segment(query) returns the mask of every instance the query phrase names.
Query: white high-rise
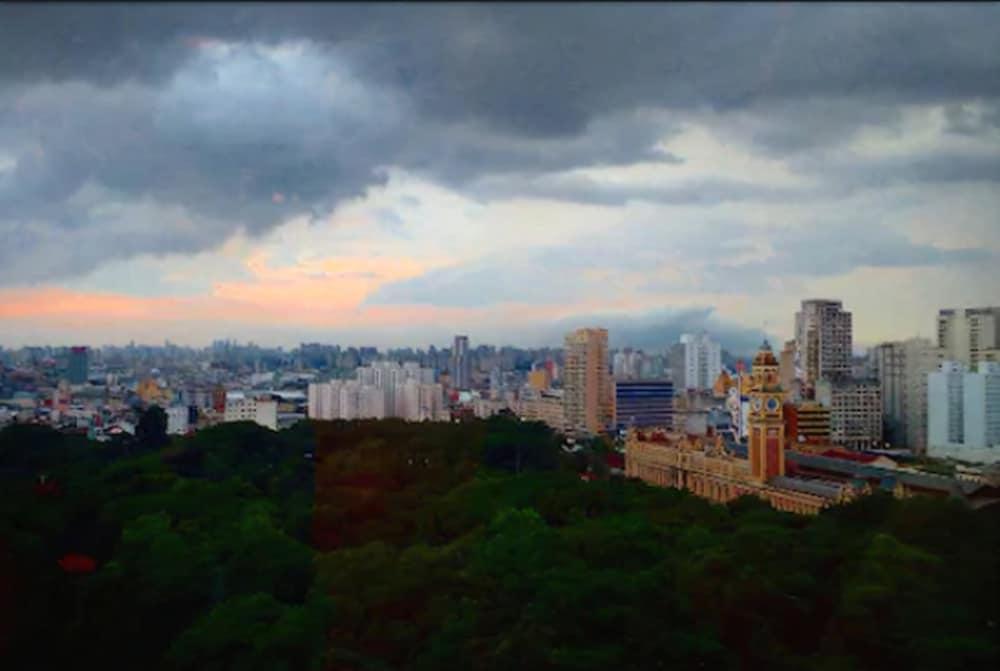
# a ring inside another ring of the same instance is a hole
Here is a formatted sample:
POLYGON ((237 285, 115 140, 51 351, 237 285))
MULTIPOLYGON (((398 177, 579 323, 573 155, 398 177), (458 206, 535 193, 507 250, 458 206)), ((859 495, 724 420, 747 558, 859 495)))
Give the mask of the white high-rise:
POLYGON ((943 349, 948 360, 960 362, 974 369, 980 361, 1000 361, 1000 306, 964 309, 943 309, 939 311, 937 322, 938 346, 943 349))
POLYGON ((704 333, 696 334, 685 334, 681 336, 680 341, 684 348, 684 385, 687 389, 704 390, 711 389, 722 371, 721 358, 721 345, 704 333))
POLYGON ((962 362, 946 361, 941 364, 940 370, 928 375, 928 454, 938 457, 950 457, 971 462, 990 463, 1000 461, 1000 364, 993 362, 980 362, 976 371, 970 371, 962 362))

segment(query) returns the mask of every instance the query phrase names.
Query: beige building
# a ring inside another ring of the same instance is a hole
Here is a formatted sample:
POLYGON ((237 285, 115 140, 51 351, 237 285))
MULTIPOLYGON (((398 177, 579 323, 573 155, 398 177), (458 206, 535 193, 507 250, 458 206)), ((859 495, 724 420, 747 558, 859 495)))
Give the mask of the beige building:
POLYGON ((553 429, 560 432, 566 432, 568 428, 565 412, 563 394, 559 391, 541 391, 521 399, 518 404, 518 413, 523 421, 541 421, 553 429))
POLYGON ((785 341, 784 347, 781 351, 779 357, 779 380, 782 387, 786 392, 790 391, 796 378, 795 371, 795 350, 796 344, 795 340, 785 341))
POLYGON ((855 450, 878 448, 883 447, 883 431, 881 389, 877 380, 860 380, 848 379, 839 381, 821 380, 816 387, 816 400, 830 410, 830 435, 832 443, 855 450))
POLYGON ((595 434, 605 431, 610 425, 613 419, 611 379, 608 363, 608 331, 601 328, 586 328, 576 330, 565 337, 565 345, 563 379, 565 419, 572 430, 589 434, 595 434))
POLYGON ((997 354, 1000 349, 1000 307, 990 307, 959 309, 943 309, 939 311, 937 322, 937 346, 943 349, 945 359, 962 363, 974 369, 980 361, 996 361, 997 354))

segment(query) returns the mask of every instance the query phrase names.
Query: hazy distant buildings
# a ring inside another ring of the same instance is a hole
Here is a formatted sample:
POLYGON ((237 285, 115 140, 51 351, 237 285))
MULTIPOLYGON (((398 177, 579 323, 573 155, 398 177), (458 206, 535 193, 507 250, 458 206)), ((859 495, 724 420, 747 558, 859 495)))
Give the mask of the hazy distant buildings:
POLYGON ((456 389, 461 390, 467 390, 471 388, 471 364, 469 352, 469 347, 468 336, 460 335, 455 335, 451 358, 451 386, 456 389))
POLYGON ((937 332, 938 346, 943 349, 946 360, 960 362, 973 369, 981 361, 1000 361, 1000 307, 984 307, 964 309, 943 309, 939 311, 937 322, 937 332))
POLYGON ((608 331, 601 328, 583 328, 568 334, 565 339, 563 380, 565 413, 565 420, 573 430, 585 433, 596 434, 606 430, 612 422, 612 404, 611 379, 608 368, 608 331))
POLYGON ((89 352, 87 347, 83 346, 75 346, 70 349, 68 362, 67 375, 67 380, 74 385, 82 385, 87 383, 89 367, 89 352))
POLYGON ((684 388, 688 389, 703 390, 711 389, 722 371, 721 356, 721 345, 713 340, 705 333, 695 335, 691 334, 683 334, 679 340, 684 347, 684 388))
POLYGON ((970 371, 962 362, 944 361, 939 370, 928 375, 928 454, 937 457, 950 457, 973 462, 992 463, 1000 461, 1000 364, 993 362, 980 362, 976 371, 970 371))
POLYGON ((849 377, 852 371, 852 314, 842 309, 842 302, 836 300, 812 299, 802 301, 800 311, 795 314, 795 340, 797 376, 813 389, 819 380, 849 377))
POLYGON ((307 412, 311 419, 379 419, 387 417, 395 417, 412 421, 435 420, 442 418, 444 411, 443 385, 434 382, 435 374, 434 369, 424 368, 416 362, 407 362, 401 365, 395 362, 378 361, 369 366, 357 368, 355 380, 337 380, 321 383, 311 383, 308 388, 307 412))
POLYGON ((639 379, 641 375, 642 371, 643 356, 641 352, 636 351, 631 348, 626 348, 615 353, 612 362, 612 368, 614 379, 631 380, 639 379))

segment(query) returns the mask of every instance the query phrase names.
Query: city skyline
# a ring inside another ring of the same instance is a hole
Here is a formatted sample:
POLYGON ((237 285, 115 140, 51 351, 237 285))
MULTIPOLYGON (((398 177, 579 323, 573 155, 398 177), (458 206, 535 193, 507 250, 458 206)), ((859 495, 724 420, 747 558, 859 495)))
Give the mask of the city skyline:
POLYGON ((730 348, 749 353, 763 335, 780 344, 794 333, 793 314, 806 297, 835 297, 854 314, 856 346, 934 334, 938 308, 1000 304, 990 272, 1000 259, 1000 42, 997 5, 959 6, 485 6, 101 6, 73 8, 15 5, 0 8, 0 37, 12 56, 0 69, 0 238, 0 345, 161 342, 195 345, 223 336, 288 347, 307 340, 386 346, 449 341, 455 333, 470 333, 474 340, 523 346, 555 345, 572 328, 594 326, 637 335, 621 347, 665 333, 708 331, 730 348))

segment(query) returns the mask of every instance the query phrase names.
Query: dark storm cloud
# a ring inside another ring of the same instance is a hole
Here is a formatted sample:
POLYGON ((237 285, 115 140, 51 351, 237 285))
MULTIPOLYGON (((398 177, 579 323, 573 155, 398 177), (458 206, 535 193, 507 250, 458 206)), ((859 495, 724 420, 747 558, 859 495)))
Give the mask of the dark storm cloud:
POLYGON ((743 327, 719 318, 713 307, 653 311, 639 315, 626 315, 609 313, 584 315, 554 322, 546 331, 548 342, 559 343, 566 332, 576 328, 598 324, 609 330, 609 344, 612 348, 629 346, 662 353, 671 345, 678 342, 682 334, 707 330, 732 354, 737 357, 752 355, 767 336, 761 329, 743 327))
MULTIPOLYGON (((0 233, 20 242, 0 249, 0 284, 82 272, 116 256, 201 249, 215 245, 240 228, 258 234, 297 213, 322 213, 385 178, 381 166, 401 166, 484 198, 528 194, 615 205, 635 199, 684 204, 799 197, 754 183, 708 180, 683 187, 639 190, 578 183, 546 183, 543 174, 587 165, 684 161, 654 145, 677 130, 676 117, 711 110, 725 118, 746 111, 749 125, 737 128, 752 145, 777 154, 811 151, 850 136, 862 123, 894 123, 902 103, 948 103, 954 133, 980 133, 995 128, 995 117, 961 108, 966 100, 995 101, 1000 95, 1000 6, 597 5, 189 5, 1 6, 0 28, 0 233), (68 264, 50 249, 68 231, 76 235, 77 252, 68 264), (298 42, 305 54, 271 54, 258 48, 298 42), (192 220, 169 236, 150 229, 178 217, 192 220)), ((995 174, 996 162, 956 159, 899 168, 893 179, 945 181, 995 174)))

